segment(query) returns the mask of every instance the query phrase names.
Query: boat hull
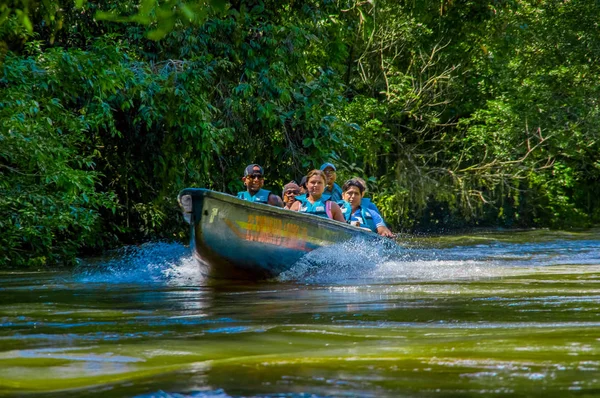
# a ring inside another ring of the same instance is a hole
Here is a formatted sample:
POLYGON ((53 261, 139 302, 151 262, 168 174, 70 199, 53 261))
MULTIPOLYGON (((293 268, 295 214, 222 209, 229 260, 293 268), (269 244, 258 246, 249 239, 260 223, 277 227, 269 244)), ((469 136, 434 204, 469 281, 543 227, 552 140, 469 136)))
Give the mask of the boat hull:
POLYGON ((272 278, 289 269, 301 258, 309 252, 318 248, 360 237, 367 240, 379 240, 379 235, 346 224, 324 218, 274 207, 269 205, 244 201, 229 195, 205 189, 189 189, 182 190, 178 198, 184 212, 184 216, 191 226, 191 237, 194 256, 198 261, 204 274, 212 278, 256 280, 272 278))

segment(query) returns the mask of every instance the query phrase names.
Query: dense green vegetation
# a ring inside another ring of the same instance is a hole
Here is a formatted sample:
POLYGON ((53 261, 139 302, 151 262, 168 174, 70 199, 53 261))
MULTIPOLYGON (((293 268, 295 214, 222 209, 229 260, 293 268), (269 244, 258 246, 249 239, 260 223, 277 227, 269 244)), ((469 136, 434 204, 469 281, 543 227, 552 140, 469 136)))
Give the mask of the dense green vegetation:
POLYGON ((529 227, 535 226, 568 227, 590 225, 600 220, 599 108, 600 88, 600 5, 596 0, 457 1, 345 0, 193 2, 148 2, 39 1, 15 1, 0 8, 0 266, 49 265, 73 262, 77 254, 147 239, 181 238, 184 231, 175 199, 178 190, 188 186, 202 186, 233 193, 242 188, 239 178, 246 163, 262 163, 268 174, 267 188, 277 189, 328 159, 339 165, 339 180, 359 174, 370 179, 370 194, 395 230, 433 230, 482 226, 529 227))

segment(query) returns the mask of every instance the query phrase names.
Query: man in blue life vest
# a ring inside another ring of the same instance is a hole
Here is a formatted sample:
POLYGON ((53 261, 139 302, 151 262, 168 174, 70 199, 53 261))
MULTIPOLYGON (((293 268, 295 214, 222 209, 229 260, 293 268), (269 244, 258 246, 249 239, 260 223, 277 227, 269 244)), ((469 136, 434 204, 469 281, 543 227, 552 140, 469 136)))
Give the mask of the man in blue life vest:
POLYGON ((337 202, 342 200, 342 190, 340 186, 335 183, 337 177, 336 168, 333 164, 328 162, 321 165, 320 170, 324 172, 327 178, 327 184, 324 192, 323 193, 323 198, 330 198, 333 202, 337 202))
POLYGON ((283 202, 281 198, 267 190, 262 189, 264 182, 264 172, 262 167, 257 164, 252 164, 247 166, 244 172, 244 177, 241 178, 246 187, 246 191, 238 192, 237 197, 240 199, 258 203, 264 203, 279 207, 283 207, 283 202))

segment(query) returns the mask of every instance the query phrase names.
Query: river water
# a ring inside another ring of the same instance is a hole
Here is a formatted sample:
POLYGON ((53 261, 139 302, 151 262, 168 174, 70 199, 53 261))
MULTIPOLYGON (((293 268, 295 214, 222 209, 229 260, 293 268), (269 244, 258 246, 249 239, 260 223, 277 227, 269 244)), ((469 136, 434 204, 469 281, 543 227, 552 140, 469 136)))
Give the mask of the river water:
POLYGON ((106 258, 84 261, 74 272, 0 273, 0 395, 154 397, 447 397, 468 396, 487 397, 508 396, 583 397, 600 395, 600 230, 579 232, 542 231, 487 233, 431 238, 400 238, 401 249, 349 244, 314 251, 277 280, 253 284, 229 283, 215 286, 206 283, 191 259, 189 249, 179 244, 156 243, 121 250, 106 258))

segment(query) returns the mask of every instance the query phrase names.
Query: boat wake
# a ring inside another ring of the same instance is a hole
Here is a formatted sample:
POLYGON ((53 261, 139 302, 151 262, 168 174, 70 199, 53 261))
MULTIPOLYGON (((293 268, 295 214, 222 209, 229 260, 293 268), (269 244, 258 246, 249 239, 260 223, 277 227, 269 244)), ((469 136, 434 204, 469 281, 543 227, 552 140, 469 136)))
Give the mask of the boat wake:
POLYGON ((82 263, 75 269, 74 276, 77 281, 86 283, 139 284, 154 283, 174 285, 203 285, 204 278, 196 262, 192 257, 189 247, 176 243, 152 242, 137 246, 127 246, 111 253, 106 257, 88 260, 82 263))
MULTIPOLYGON (((463 279, 474 280, 528 273, 539 267, 574 264, 587 265, 600 265, 600 240, 556 240, 531 244, 513 243, 496 241, 482 244, 441 248, 404 246, 385 240, 370 242, 353 240, 311 251, 275 280, 282 282, 295 282, 311 284, 357 284, 421 281, 446 281, 463 279)), ((87 260, 78 266, 74 272, 74 280, 85 283, 138 284, 153 283, 180 286, 202 286, 208 284, 196 260, 191 255, 190 248, 178 243, 153 242, 138 246, 127 246, 101 258, 87 260)))
POLYGON ((489 244, 438 248, 401 247, 383 242, 371 243, 352 241, 318 249, 308 254, 299 261, 288 271, 279 276, 279 281, 299 281, 310 284, 379 283, 387 283, 413 281, 479 280, 534 272, 541 267, 575 264, 588 265, 600 265, 600 240, 576 241, 556 240, 547 242, 539 242, 531 245, 496 241, 489 244))
POLYGON ((439 254, 429 250, 407 249, 386 241, 366 242, 359 240, 354 240, 318 249, 309 253, 296 263, 290 270, 283 273, 277 279, 281 281, 300 281, 311 284, 375 283, 382 282, 388 283, 392 280, 445 280, 465 278, 470 278, 477 276, 490 275, 490 268, 496 266, 490 263, 483 264, 478 261, 462 259, 440 259, 439 254))

